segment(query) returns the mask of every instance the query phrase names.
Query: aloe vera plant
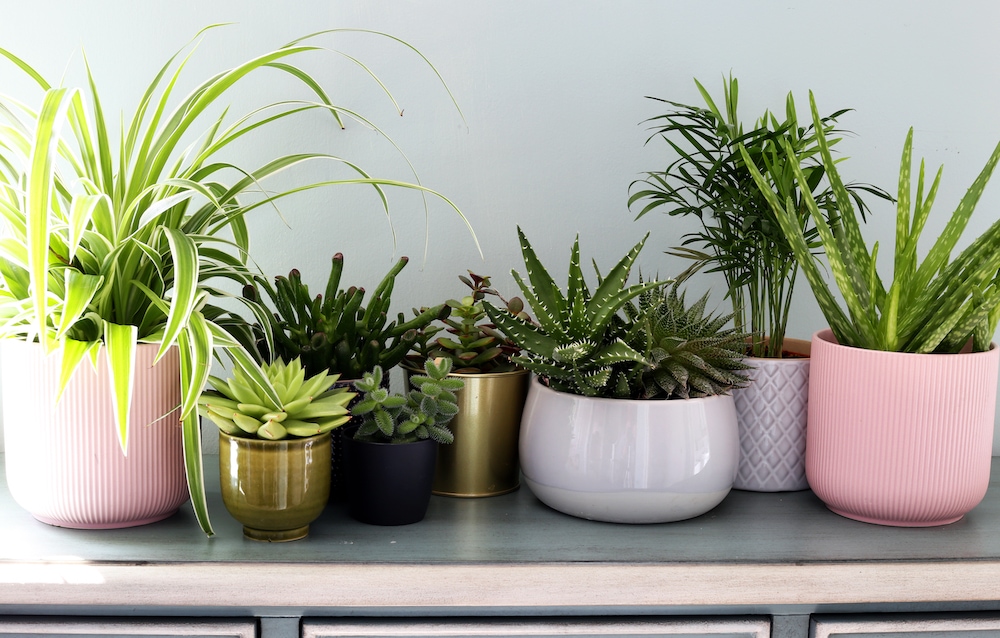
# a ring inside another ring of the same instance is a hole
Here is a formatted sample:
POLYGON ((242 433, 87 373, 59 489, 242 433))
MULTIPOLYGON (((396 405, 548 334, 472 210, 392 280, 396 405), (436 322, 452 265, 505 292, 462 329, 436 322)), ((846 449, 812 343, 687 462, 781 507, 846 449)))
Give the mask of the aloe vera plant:
MULTIPOLYGON (((912 191, 912 131, 911 127, 904 144, 899 174, 892 280, 887 287, 877 272, 878 242, 869 250, 865 244, 857 216, 824 136, 817 137, 820 154, 836 200, 838 216, 834 223, 827 223, 814 199, 805 192, 805 202, 818 230, 819 240, 846 307, 839 305, 822 274, 819 256, 811 251, 788 201, 781 201, 768 187, 763 175, 751 167, 755 180, 794 247, 795 255, 836 338, 841 344, 870 349, 913 353, 958 352, 971 340, 974 351, 987 350, 1000 318, 1000 221, 995 222, 955 257, 951 256, 1000 158, 1000 143, 955 209, 944 228, 921 262, 918 258, 918 243, 936 196, 942 173, 940 168, 932 182, 926 185, 924 162, 920 164, 915 195, 912 191)), ((785 144, 785 152, 800 184, 807 180, 794 149, 785 144)), ((810 92, 810 103, 814 122, 820 121, 814 97, 810 92)))
MULTIPOLYGON (((220 293, 214 282, 250 283, 246 215, 295 192, 343 183, 373 186, 388 214, 387 185, 435 194, 461 215, 451 201, 419 184, 374 177, 345 159, 325 153, 288 153, 249 169, 224 158, 237 140, 243 142, 273 122, 311 111, 326 112, 337 129, 349 118, 379 130, 360 114, 337 106, 310 73, 292 62, 307 54, 327 50, 313 41, 330 30, 305 37, 212 76, 179 101, 173 94, 190 54, 182 49, 167 61, 146 88, 132 117, 107 119, 89 65, 86 88, 56 87, 20 57, 0 48, 0 56, 30 77, 44 93, 39 110, 9 98, 0 98, 0 211, 8 231, 0 243, 0 337, 39 341, 46 351, 62 350, 62 386, 81 362, 105 346, 113 381, 117 429, 123 453, 127 450, 136 343, 160 343, 159 356, 176 346, 180 352, 185 463, 194 511, 205 533, 212 534, 206 508, 196 404, 207 379, 213 348, 224 347, 253 384, 270 400, 278 401, 276 390, 243 347, 223 329, 226 313, 211 302, 220 293), (214 109, 235 83, 264 69, 292 78, 303 89, 304 96, 271 102, 232 119, 214 109), (305 163, 319 161, 348 167, 346 178, 309 183, 275 193, 261 188, 270 177, 305 163)), ((430 65, 415 48, 395 38, 381 34, 407 46, 430 65)))
MULTIPOLYGON (((786 96, 784 119, 766 110, 747 131, 738 114, 739 83, 732 75, 723 85, 723 99, 718 105, 700 81, 694 80, 705 104, 701 107, 656 99, 670 107, 667 112, 650 120, 653 126, 648 142, 661 137, 677 156, 664 170, 649 172, 645 179, 634 181, 628 205, 643 204, 635 219, 657 209, 673 216, 697 216, 702 230, 683 235, 681 245, 666 252, 693 260, 692 271, 703 269, 724 275, 737 328, 751 332, 751 353, 759 357, 781 357, 798 269, 791 245, 762 193, 758 190, 750 170, 751 166, 767 178, 768 186, 782 201, 791 196, 799 224, 808 243, 816 242, 817 233, 802 200, 807 190, 828 219, 836 214, 832 192, 823 179, 825 167, 818 159, 817 134, 827 135, 830 147, 840 140, 834 136, 837 119, 848 110, 839 110, 808 126, 800 125, 792 93, 786 96), (793 147, 806 179, 799 184, 784 159, 783 143, 793 147)), ((882 189, 866 184, 846 184, 846 188, 864 216, 867 210, 862 194, 891 199, 882 189)))
POLYGON ((584 396, 623 396, 629 393, 628 381, 614 369, 616 365, 624 363, 647 364, 645 357, 622 339, 622 332, 617 325, 618 313, 629 300, 660 285, 658 281, 642 282, 626 287, 630 272, 648 236, 635 245, 605 276, 601 277, 597 288, 591 293, 584 278, 580 262, 579 238, 575 241, 571 252, 567 290, 563 292, 539 260, 522 230, 517 228, 528 279, 526 283, 515 270, 512 274, 537 319, 537 324, 484 301, 485 307, 491 321, 524 351, 513 358, 513 362, 545 378, 554 389, 584 396))

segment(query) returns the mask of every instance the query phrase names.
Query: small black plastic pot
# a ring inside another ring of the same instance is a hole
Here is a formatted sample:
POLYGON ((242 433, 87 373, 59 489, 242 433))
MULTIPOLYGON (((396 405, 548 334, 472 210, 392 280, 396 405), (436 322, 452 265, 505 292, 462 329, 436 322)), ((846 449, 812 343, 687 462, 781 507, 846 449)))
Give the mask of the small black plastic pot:
POLYGON ((419 522, 424 518, 430 501, 438 444, 430 439, 409 443, 394 444, 359 441, 353 439, 352 433, 345 431, 344 448, 348 507, 351 517, 368 524, 389 526, 404 525, 419 522))

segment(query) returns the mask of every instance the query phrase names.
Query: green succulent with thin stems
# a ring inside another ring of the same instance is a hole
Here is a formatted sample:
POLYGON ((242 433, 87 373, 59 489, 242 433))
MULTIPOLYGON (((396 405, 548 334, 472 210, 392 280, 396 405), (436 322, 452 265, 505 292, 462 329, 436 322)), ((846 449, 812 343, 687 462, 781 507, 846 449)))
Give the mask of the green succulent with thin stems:
MULTIPOLYGON (((807 193, 804 200, 818 230, 820 243, 836 285, 844 299, 844 308, 836 300, 822 273, 822 265, 796 223, 795 203, 777 198, 760 172, 752 169, 754 178, 792 243, 795 255, 836 338, 841 344, 868 349, 913 353, 958 352, 971 341, 975 352, 988 349, 1000 318, 1000 221, 995 222, 953 258, 952 254, 1000 158, 1000 143, 994 150, 978 177, 973 182, 922 261, 918 260, 918 243, 937 193, 942 172, 940 168, 928 187, 922 160, 917 179, 916 193, 912 193, 912 131, 911 127, 904 143, 899 172, 892 280, 886 286, 876 269, 879 243, 867 249, 850 196, 840 176, 824 135, 817 138, 823 163, 835 197, 838 214, 836 223, 828 223, 821 213, 819 204, 807 193)), ((785 144, 785 154, 800 184, 807 179, 794 148, 785 144)), ((814 97, 810 92, 810 103, 814 122, 820 120, 814 97)))
POLYGON ((259 390, 240 367, 234 368, 232 376, 226 379, 209 375, 209 383, 213 389, 202 393, 198 401, 198 411, 226 433, 232 436, 270 440, 279 440, 291 437, 307 437, 327 433, 349 421, 348 403, 356 396, 345 387, 333 387, 339 376, 324 371, 309 377, 299 358, 286 364, 282 359, 260 365, 260 371, 275 389, 279 400, 275 401, 259 390))
POLYGON ((227 286, 249 284, 247 215, 294 193, 338 184, 365 184, 373 187, 388 214, 387 186, 401 187, 435 195, 459 212, 449 200, 422 185, 374 177, 356 165, 335 155, 311 152, 283 154, 250 169, 222 157, 272 124, 309 111, 326 112, 337 129, 349 118, 375 128, 363 115, 335 104, 313 76, 295 63, 303 55, 330 51, 311 42, 329 31, 313 34, 211 76, 179 100, 174 95, 191 52, 180 51, 168 60, 148 85, 132 117, 122 118, 116 135, 112 135, 117 118, 106 118, 89 64, 85 88, 54 86, 23 59, 1 48, 0 56, 32 79, 44 93, 39 110, 9 97, 0 98, 0 215, 7 230, 0 242, 0 337, 37 341, 48 351, 61 350, 63 387, 82 360, 105 351, 111 373, 117 430, 123 452, 128 449, 129 415, 134 379, 134 355, 138 342, 159 343, 159 358, 173 347, 179 348, 182 401, 180 408, 187 475, 194 511, 205 533, 212 534, 206 506, 196 404, 207 379, 213 348, 225 348, 253 385, 272 401, 279 397, 246 350, 225 329, 228 314, 213 303, 227 286), (265 71, 288 78, 300 85, 304 96, 267 103, 234 119, 213 109, 237 82, 265 71), (297 186, 277 192, 265 190, 263 183, 278 174, 313 161, 346 167, 349 176, 297 186))
MULTIPOLYGON (((446 358, 453 362, 453 373, 474 374, 510 372, 518 368, 510 359, 520 352, 520 348, 488 320, 484 302, 488 295, 499 300, 510 314, 526 319, 523 300, 516 296, 507 301, 491 285, 490 277, 478 275, 469 271, 469 277, 459 275, 460 281, 470 289, 470 293, 458 299, 449 299, 444 305, 450 314, 439 318, 439 322, 419 329, 417 338, 406 358, 407 366, 421 368, 426 360, 446 358)), ((415 311, 418 316, 427 310, 415 311)))
POLYGON ((295 268, 285 277, 276 277, 274 286, 264 278, 257 277, 254 285, 245 287, 242 295, 249 300, 263 304, 257 311, 258 323, 254 326, 257 348, 264 360, 301 358, 308 375, 326 371, 339 374, 344 379, 359 379, 377 365, 387 370, 399 364, 419 337, 421 329, 447 313, 444 304, 425 309, 407 321, 401 312, 391 322, 388 317, 396 277, 408 263, 408 257, 401 257, 373 290, 365 305, 366 290, 352 285, 345 290, 340 287, 344 263, 343 253, 337 253, 333 257, 324 293, 313 296, 295 268), (259 290, 263 290, 270 303, 269 308, 259 290))
MULTIPOLYGON (((702 84, 695 80, 706 107, 697 107, 655 98, 671 107, 667 112, 648 121, 654 125, 648 141, 662 138, 677 156, 664 170, 647 173, 645 178, 632 183, 629 206, 642 203, 637 219, 654 210, 663 210, 672 216, 697 216, 702 230, 685 234, 680 245, 666 252, 693 260, 692 271, 720 272, 724 276, 737 327, 752 333, 751 353, 756 356, 781 357, 798 269, 789 240, 755 182, 749 166, 765 177, 769 188, 780 199, 792 198, 796 222, 809 245, 816 245, 818 235, 805 205, 804 195, 809 192, 827 221, 837 216, 832 190, 823 183, 826 168, 819 159, 818 132, 835 145, 836 121, 847 110, 840 110, 807 126, 800 126, 791 92, 787 95, 783 120, 768 110, 746 131, 738 113, 739 84, 732 76, 723 84, 724 100, 719 106, 702 84), (798 183, 784 156, 785 143, 795 149, 805 180, 798 183)), ((868 210, 861 196, 865 193, 891 200, 886 192, 866 184, 849 184, 844 187, 863 215, 868 210)))
POLYGON ((355 383, 355 387, 365 395, 352 409, 352 414, 362 417, 362 422, 354 436, 355 440, 388 443, 405 443, 428 439, 444 444, 451 444, 455 438, 447 425, 458 412, 456 393, 464 387, 464 382, 460 379, 448 376, 452 368, 451 359, 427 360, 423 367, 423 375, 417 374, 411 375, 408 380, 411 387, 405 394, 392 394, 382 385, 383 371, 379 365, 355 383))
POLYGON ((571 254, 566 292, 557 285, 538 258, 523 232, 517 228, 528 281, 523 280, 519 272, 511 272, 535 316, 536 324, 484 302, 491 321, 522 350, 522 354, 512 358, 513 362, 545 378, 552 389, 587 396, 612 396, 621 392, 624 380, 616 373, 617 365, 625 362, 647 364, 645 357, 621 338, 619 312, 629 300, 660 285, 656 280, 626 286, 632 268, 648 236, 637 244, 603 277, 598 270, 598 284, 592 294, 584 278, 580 262, 579 237, 575 239, 571 254))
POLYGON ((630 382, 629 397, 641 399, 685 399, 720 395, 749 384, 747 371, 750 367, 745 361, 748 334, 730 325, 734 315, 707 312, 708 292, 688 307, 685 299, 686 291, 678 291, 680 280, 644 293, 625 307, 628 328, 626 340, 638 351, 643 353, 649 364, 635 365, 628 375, 630 382))

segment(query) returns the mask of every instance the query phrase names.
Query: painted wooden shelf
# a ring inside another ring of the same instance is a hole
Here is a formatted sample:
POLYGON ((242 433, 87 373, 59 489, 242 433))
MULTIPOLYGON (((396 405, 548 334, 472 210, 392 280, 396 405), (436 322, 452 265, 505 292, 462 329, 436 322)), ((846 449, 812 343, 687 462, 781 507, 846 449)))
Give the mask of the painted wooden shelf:
POLYGON ((215 615, 300 616, 336 612, 343 615, 498 615, 680 613, 808 614, 820 610, 1000 610, 1000 473, 996 468, 986 500, 960 522, 939 528, 898 529, 858 523, 830 513, 811 492, 768 494, 734 491, 718 508, 694 520, 660 525, 631 526, 590 522, 563 515, 544 506, 524 487, 510 495, 472 500, 434 497, 425 521, 411 526, 382 528, 355 523, 340 504, 330 505, 304 541, 269 545, 243 539, 239 525, 227 514, 217 494, 217 459, 209 458, 210 505, 217 536, 209 539, 201 533, 188 506, 168 520, 139 528, 104 531, 63 530, 37 522, 14 503, 3 480, 0 493, 0 614, 24 614, 83 609, 90 613, 128 609, 149 613, 193 607, 215 615))

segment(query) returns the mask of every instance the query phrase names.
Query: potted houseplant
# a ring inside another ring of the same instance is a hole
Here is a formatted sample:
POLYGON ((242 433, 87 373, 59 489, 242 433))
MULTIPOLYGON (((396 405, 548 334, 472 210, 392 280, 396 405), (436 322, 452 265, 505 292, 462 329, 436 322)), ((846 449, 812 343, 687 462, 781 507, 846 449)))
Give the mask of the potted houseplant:
POLYGON ((418 522, 424 518, 429 504, 438 444, 451 444, 455 438, 447 426, 458 410, 455 394, 465 385, 460 379, 448 378, 452 361, 444 359, 425 362, 424 375, 413 375, 410 379, 411 389, 405 394, 392 394, 382 385, 383 371, 379 365, 354 384, 363 394, 362 400, 355 405, 352 412, 362 417, 362 422, 345 442, 347 498, 350 514, 359 521, 377 525, 403 525, 418 522))
MULTIPOLYGON (((792 248, 763 195, 756 186, 747 164, 753 164, 782 202, 790 197, 806 242, 814 243, 818 234, 802 200, 808 191, 827 220, 836 214, 832 192, 822 179, 826 168, 818 158, 817 134, 832 135, 843 110, 801 127, 791 92, 786 99, 784 120, 767 110, 748 131, 738 117, 738 79, 731 77, 723 86, 725 99, 719 106, 700 82, 694 80, 706 104, 702 108, 660 99, 671 109, 650 121, 654 124, 650 139, 663 138, 677 156, 663 171, 652 172, 633 184, 629 205, 643 204, 636 218, 658 209, 672 216, 698 216, 702 229, 683 236, 681 245, 666 252, 694 260, 692 269, 723 273, 737 328, 750 332, 751 385, 734 391, 740 423, 741 460, 735 488, 759 491, 806 490, 805 450, 810 341, 785 337, 798 268, 792 248), (807 179, 799 185, 784 157, 784 143, 794 148, 807 179)), ((868 184, 848 184, 845 188, 864 215, 867 209, 861 195, 865 192, 889 199, 888 194, 868 184)))
MULTIPOLYGON (((339 376, 338 385, 348 388, 377 366, 386 372, 399 364, 419 337, 419 331, 447 312, 444 304, 424 309, 407 321, 401 312, 393 321, 389 317, 391 298, 397 277, 409 261, 404 255, 393 265, 366 300, 366 288, 356 286, 341 288, 344 259, 343 253, 335 253, 323 293, 312 295, 297 269, 292 269, 287 277, 276 276, 273 284, 263 277, 255 277, 253 284, 244 287, 243 295, 255 312, 258 322, 252 326, 252 346, 261 361, 301 359, 308 376, 328 372, 339 376)), ((342 429, 332 432, 333 469, 331 495, 338 500, 344 496, 344 437, 342 429)), ((387 374, 381 378, 387 388, 389 380, 387 374)))
POLYGON ((8 485, 16 500, 40 520, 69 527, 117 527, 146 523, 171 515, 190 494, 196 516, 206 533, 212 533, 206 510, 196 402, 206 380, 213 347, 227 347, 253 383, 274 399, 274 390, 235 340, 226 333, 227 314, 213 303, 220 284, 249 282, 246 214, 292 193, 325 185, 360 182, 375 187, 385 203, 385 184, 433 192, 420 185, 375 178, 363 172, 260 196, 260 185, 276 174, 310 160, 344 164, 340 158, 322 153, 290 153, 246 169, 223 158, 236 140, 244 140, 272 122, 316 109, 328 112, 335 126, 358 114, 339 110, 309 73, 294 63, 300 56, 324 49, 307 41, 318 33, 211 76, 180 101, 172 93, 188 59, 183 50, 168 61, 147 88, 134 115, 124 121, 119 142, 111 131, 119 118, 106 119, 90 69, 86 89, 56 87, 15 54, 0 48, 0 55, 28 75, 45 92, 39 110, 5 98, 0 109, 0 205, 9 232, 0 244, 0 336, 4 337, 3 380, 8 485), (302 85, 305 99, 284 99, 254 109, 230 122, 213 112, 232 85, 262 69, 288 76, 302 85), (41 426, 38 416, 52 413, 51 429, 41 426), (85 457, 98 466, 78 462, 85 457))
POLYGON ((236 367, 228 380, 209 376, 210 389, 198 398, 198 412, 219 427, 220 475, 222 498, 229 513, 243 525, 244 536, 254 540, 276 542, 297 540, 308 535, 310 523, 322 513, 329 497, 331 461, 329 432, 349 421, 347 405, 355 394, 334 386, 338 376, 323 371, 309 378, 299 358, 287 364, 279 359, 258 369, 277 391, 279 401, 275 401, 257 388, 240 367, 236 367))
POLYGON ((582 275, 578 241, 572 249, 567 290, 559 289, 518 229, 529 283, 513 273, 537 319, 537 325, 486 304, 490 319, 524 350, 514 361, 539 377, 531 384, 522 421, 519 455, 526 484, 545 504, 571 515, 610 522, 647 523, 681 520, 703 514, 720 503, 731 490, 740 456, 735 408, 729 388, 746 384, 743 361, 745 334, 725 326, 731 317, 705 316, 706 296, 688 308, 674 286, 667 292, 663 282, 651 281, 626 286, 629 272, 645 240, 638 244, 590 291, 582 275))
MULTIPOLYGON (((852 199, 843 184, 824 135, 816 138, 840 215, 830 225, 810 196, 804 198, 844 305, 838 304, 821 272, 820 257, 802 234, 795 212, 770 191, 765 177, 753 168, 754 177, 791 242, 798 261, 830 326, 813 336, 807 444, 807 474, 811 487, 832 511, 859 520, 890 525, 925 526, 954 522, 978 504, 988 488, 1000 352, 992 342, 1000 313, 1000 222, 996 222, 957 255, 951 255, 1000 157, 999 144, 922 260, 918 259, 918 242, 937 192, 941 170, 928 186, 921 162, 915 194, 912 189, 912 128, 904 144, 900 169, 892 279, 884 283, 877 270, 878 243, 867 249, 852 199)), ((785 145, 786 156, 800 184, 807 180, 794 148, 785 145)), ((820 121, 814 98, 810 95, 813 120, 820 121)))
POLYGON ((483 302, 487 296, 496 297, 511 314, 523 313, 523 301, 517 297, 505 301, 491 285, 490 278, 470 272, 468 276, 459 276, 460 281, 469 288, 469 294, 445 302, 449 315, 421 329, 403 365, 405 374, 423 374, 427 360, 446 359, 452 362, 451 376, 463 380, 464 387, 457 395, 458 412, 449 425, 456 439, 453 444, 439 449, 432 490, 434 494, 459 497, 485 497, 503 494, 516 490, 521 482, 517 451, 521 416, 528 389, 529 371, 514 364, 510 359, 521 350, 488 320, 483 302))

